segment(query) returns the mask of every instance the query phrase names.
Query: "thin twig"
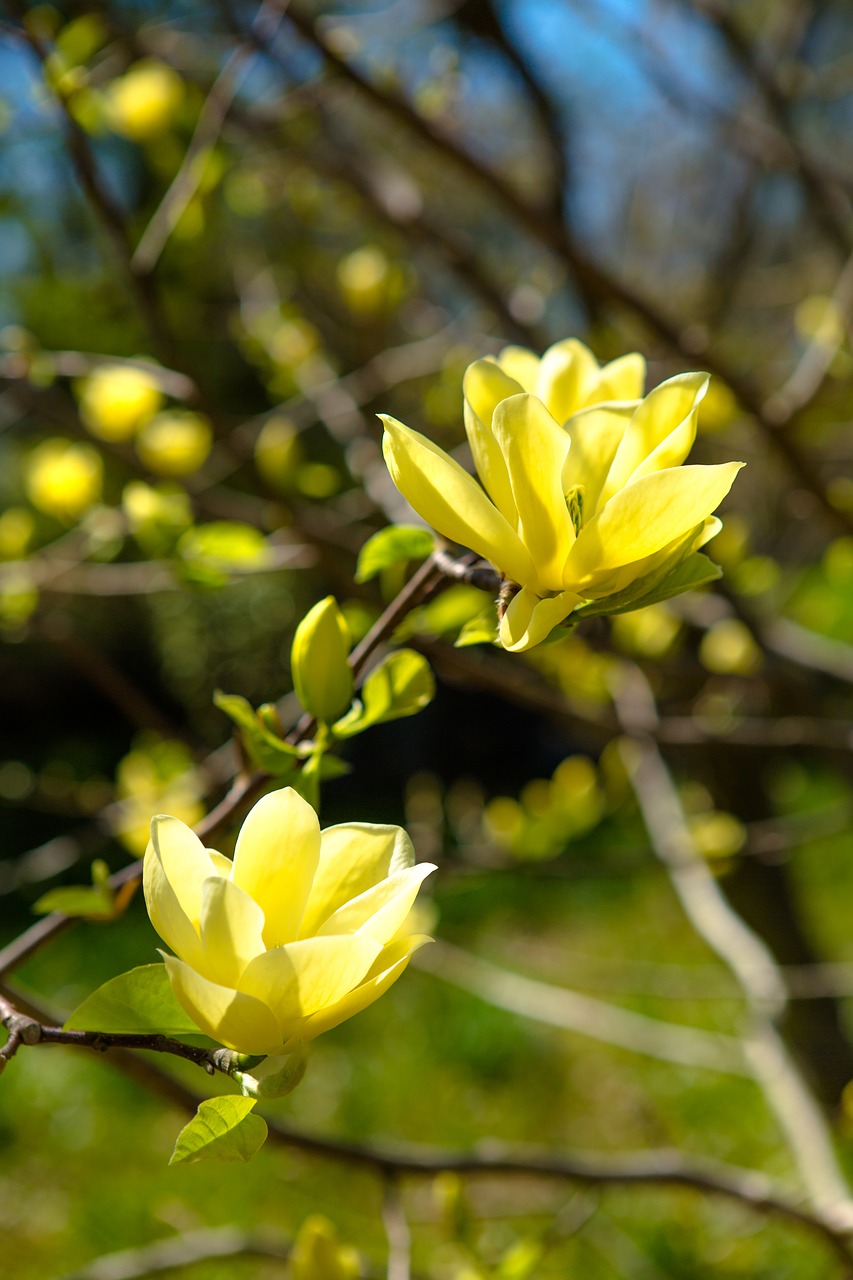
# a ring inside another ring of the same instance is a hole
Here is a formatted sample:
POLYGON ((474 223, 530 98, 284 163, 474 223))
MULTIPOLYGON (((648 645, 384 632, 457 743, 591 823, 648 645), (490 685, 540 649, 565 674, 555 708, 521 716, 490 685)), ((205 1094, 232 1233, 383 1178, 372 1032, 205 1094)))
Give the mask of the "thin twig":
POLYGON ((387 1174, 383 1180, 382 1217, 388 1248, 387 1280, 411 1280, 411 1233, 402 1202, 399 1178, 396 1174, 387 1174))
POLYGON ((291 1252, 291 1242, 285 1237, 272 1236, 265 1233, 244 1232, 232 1227, 199 1230, 160 1240, 145 1246, 104 1255, 81 1267, 62 1274, 56 1280, 142 1280, 146 1277, 228 1258, 243 1257, 269 1258, 286 1262, 291 1252))
POLYGON ((783 1130, 810 1200, 845 1230, 853 1229, 853 1201, 833 1148, 830 1133, 818 1106, 801 1077, 775 1025, 788 999, 783 978, 766 944, 738 916, 728 902, 704 859, 696 851, 674 784, 660 752, 647 731, 657 718, 653 698, 639 669, 625 667, 619 688, 615 692, 617 709, 628 736, 621 744, 621 753, 655 852, 668 873, 674 889, 695 930, 731 970, 745 996, 750 1017, 743 1044, 757 1082, 783 1130))
POLYGON ((684 1066, 739 1076, 749 1075, 740 1041, 724 1034, 686 1026, 653 1018, 590 996, 507 971, 448 943, 438 942, 423 951, 414 962, 418 967, 479 997, 495 1007, 643 1055, 684 1066))

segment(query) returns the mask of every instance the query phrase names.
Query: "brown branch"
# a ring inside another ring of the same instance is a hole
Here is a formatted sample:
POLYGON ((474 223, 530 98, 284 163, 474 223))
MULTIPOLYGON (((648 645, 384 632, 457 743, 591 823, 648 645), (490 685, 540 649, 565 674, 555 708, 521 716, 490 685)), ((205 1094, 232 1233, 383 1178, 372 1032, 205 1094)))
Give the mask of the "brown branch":
POLYGON ((54 1044, 87 1048, 100 1052, 116 1049, 142 1049, 175 1056, 191 1062, 213 1075, 218 1071, 230 1076, 239 1056, 226 1049, 211 1050, 190 1045, 162 1034, 115 1033, 68 1030, 44 1023, 26 1013, 21 1013, 7 997, 0 995, 0 1021, 8 1033, 7 1043, 0 1049, 0 1074, 22 1046, 54 1044))
MULTIPOLYGON (((458 1175, 540 1179, 600 1188, 633 1187, 687 1190, 736 1203, 753 1212, 784 1222, 821 1241, 843 1265, 845 1280, 853 1278, 853 1254, 847 1232, 828 1215, 808 1207, 784 1191, 774 1179, 759 1172, 710 1161, 687 1159, 678 1151, 664 1149, 619 1156, 580 1153, 564 1156, 545 1150, 490 1141, 473 1150, 457 1151, 402 1144, 367 1143, 311 1134, 267 1118, 271 1143, 385 1176, 432 1178, 440 1172, 454 1172, 458 1175)), ((144 1087, 193 1115, 202 1098, 153 1063, 132 1054, 115 1055, 109 1059, 144 1087)))

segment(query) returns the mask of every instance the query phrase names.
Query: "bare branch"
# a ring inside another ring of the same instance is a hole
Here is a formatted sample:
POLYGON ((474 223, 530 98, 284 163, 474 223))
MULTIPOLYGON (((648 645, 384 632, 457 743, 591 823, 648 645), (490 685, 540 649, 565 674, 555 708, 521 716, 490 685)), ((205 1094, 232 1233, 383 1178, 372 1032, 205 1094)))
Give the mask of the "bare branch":
POLYGON ((510 972, 445 942, 436 942, 416 957, 415 965, 475 995, 496 1007, 655 1059, 736 1076, 749 1075, 740 1042, 733 1037, 652 1018, 584 994, 510 972))
POLYGON ((853 1230, 853 1201, 836 1157, 825 1121, 798 1071, 775 1025, 788 999, 784 981, 769 949, 732 909, 706 863, 695 849, 672 778, 647 729, 657 720, 654 701, 642 674, 635 667, 627 679, 624 674, 615 693, 617 709, 628 736, 620 748, 654 851, 669 874, 674 889, 696 931, 729 967, 745 995, 750 1017, 743 1044, 756 1079, 785 1134, 803 1182, 813 1202, 844 1230, 853 1230))

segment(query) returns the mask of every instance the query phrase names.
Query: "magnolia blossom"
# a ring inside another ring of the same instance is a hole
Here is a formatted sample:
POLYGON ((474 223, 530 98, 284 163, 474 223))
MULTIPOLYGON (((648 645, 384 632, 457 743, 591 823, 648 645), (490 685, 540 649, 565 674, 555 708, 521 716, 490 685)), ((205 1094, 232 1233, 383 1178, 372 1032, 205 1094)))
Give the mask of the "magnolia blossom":
POLYGON ((580 606, 586 613, 616 611, 636 584, 635 608, 656 588, 658 600, 668 593, 663 581, 722 527, 711 515, 730 488, 741 463, 682 466, 695 438, 698 406, 708 387, 708 374, 686 373, 667 380, 642 399, 645 361, 635 353, 601 367, 584 344, 571 339, 552 346, 541 359, 520 348, 507 348, 497 360, 477 360, 467 369, 464 382, 466 432, 482 487, 455 461, 425 437, 384 414, 384 456, 395 484, 417 513, 445 537, 469 547, 490 561, 516 589, 501 619, 500 640, 504 647, 515 652, 536 645, 580 606))
POLYGON ((298 1042, 310 1040, 371 1004, 400 976, 414 950, 430 939, 410 933, 406 922, 422 880, 435 868, 430 864, 415 865, 411 841, 400 827, 355 823, 333 826, 321 832, 315 810, 290 787, 267 795, 252 808, 240 829, 233 860, 205 847, 186 824, 170 816, 154 817, 144 863, 144 894, 151 922, 175 955, 163 954, 174 995, 202 1032, 230 1048, 250 1054, 277 1055, 290 1052, 298 1042))

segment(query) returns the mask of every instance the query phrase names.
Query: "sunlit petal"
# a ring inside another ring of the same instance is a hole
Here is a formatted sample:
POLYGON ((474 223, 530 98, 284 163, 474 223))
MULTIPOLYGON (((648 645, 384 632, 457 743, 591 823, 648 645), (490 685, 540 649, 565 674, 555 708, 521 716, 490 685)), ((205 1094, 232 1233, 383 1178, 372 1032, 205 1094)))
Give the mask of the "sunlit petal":
POLYGON ((256 1054, 276 1054, 282 1052, 282 1037, 278 1023, 271 1009, 254 997, 211 982, 181 961, 164 954, 163 957, 175 997, 187 1013, 203 1032, 218 1042, 241 1052, 256 1054))
POLYGON ((263 951, 264 913, 254 900, 234 883, 224 877, 218 876, 206 880, 203 890, 200 936, 205 958, 203 973, 213 981, 227 984, 237 981, 249 961, 263 951))
POLYGON ((167 815, 157 815, 151 821, 151 842, 164 874, 172 888, 183 911, 194 927, 198 927, 201 910, 202 886, 205 880, 216 873, 206 850, 197 836, 184 822, 167 815))
POLYGON ((571 439, 571 447, 563 469, 562 486, 565 493, 574 485, 584 486, 583 507, 585 521, 589 520, 598 509, 601 492, 617 450, 632 417, 636 405, 631 403, 615 404, 584 409, 572 416, 566 424, 566 429, 571 439))
POLYGON ((643 397, 646 374, 646 361, 640 353, 630 353, 607 364, 601 368, 597 387, 593 398, 598 402, 613 400, 634 400, 643 397))
POLYGON ((574 529, 568 514, 562 483, 563 468, 571 443, 567 434, 556 422, 539 399, 529 395, 515 395, 501 402, 493 416, 493 432, 505 459, 519 518, 518 532, 532 556, 536 577, 528 583, 550 590, 561 588, 564 563, 575 539, 574 529))
POLYGON ((501 622, 500 637, 502 646, 509 651, 521 652, 544 640, 556 626, 563 622, 582 600, 574 591, 564 591, 554 596, 541 598, 529 589, 524 589, 513 597, 501 622))
POLYGON ((523 390, 519 383, 507 375, 494 361, 477 360, 467 368, 463 381, 465 428, 477 472, 490 497, 512 527, 516 526, 517 514, 504 459, 491 430, 491 426, 494 410, 500 401, 523 390))
POLYGON ((742 463, 734 462, 713 466, 691 466, 658 472, 641 478, 616 494, 581 531, 567 563, 566 580, 580 591, 595 575, 641 559, 656 552, 700 523, 712 512, 727 494, 742 463))
POLYGON ((543 401, 549 412, 558 423, 565 423, 569 416, 585 405, 598 382, 599 374, 598 363, 591 351, 577 339, 571 338, 552 345, 544 354, 540 362, 535 388, 535 395, 543 401))
POLYGON ((363 982, 333 1005, 328 1006, 291 1030, 291 1040, 287 1047, 296 1039, 310 1040, 339 1024, 367 1007, 380 997, 400 976, 407 966, 411 955, 422 946, 431 941, 428 936, 418 935, 388 945, 383 949, 363 982))
POLYGON ((502 349, 496 361, 504 372, 518 383, 523 391, 535 393, 540 362, 540 358, 527 348, 511 345, 502 349))
POLYGON ((388 825, 352 823, 333 826, 322 831, 320 859, 300 930, 300 937, 315 935, 334 912, 387 878, 415 865, 414 849, 408 835, 402 828, 388 825))
POLYGON ((291 787, 268 794, 257 802, 245 819, 236 844, 232 877, 234 883, 248 894, 260 907, 265 917, 264 940, 267 946, 275 946, 296 937, 319 859, 320 847, 319 821, 313 808, 291 787))
POLYGON ((178 955, 192 965, 198 963, 201 957, 200 941, 196 928, 183 909, 166 875, 157 850, 152 840, 146 851, 143 864, 143 888, 146 905, 151 922, 162 940, 178 955))
POLYGON ((693 444, 696 428, 696 411, 707 390, 709 375, 702 373, 684 373, 671 378, 658 386, 638 405, 617 452, 604 487, 602 502, 606 501, 633 477, 655 470, 679 466, 684 460, 693 444), (637 471, 648 459, 649 465, 642 471, 637 471), (655 463, 650 459, 656 454, 655 463))
POLYGON ((458 464, 424 437, 387 416, 381 415, 385 426, 383 452, 394 483, 416 512, 443 536, 470 548, 491 562, 516 581, 525 581, 533 571, 530 555, 514 530, 489 499, 485 492, 458 464))
POLYGON ((392 939, 408 915, 423 880, 436 868, 433 864, 423 863, 416 866, 402 870, 373 886, 335 911, 318 930, 319 936, 360 931, 383 945, 392 939))
POLYGON ((363 933, 309 938, 272 949, 255 958, 244 971, 240 981, 240 989, 272 1008, 282 1026, 292 1016, 306 1017, 335 1002, 362 981, 382 949, 382 944, 363 933))

